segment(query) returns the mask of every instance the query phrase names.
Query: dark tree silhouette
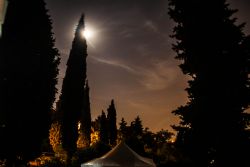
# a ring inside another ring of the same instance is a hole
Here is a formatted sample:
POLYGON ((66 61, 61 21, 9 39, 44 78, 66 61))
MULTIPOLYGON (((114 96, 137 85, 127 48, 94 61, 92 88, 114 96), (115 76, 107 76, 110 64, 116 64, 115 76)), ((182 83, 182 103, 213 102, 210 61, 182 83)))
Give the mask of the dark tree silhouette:
POLYGON ((1 156, 14 160, 17 157, 22 160, 26 160, 35 157, 40 153, 42 141, 48 137, 48 133, 50 122, 50 113, 52 109, 52 105, 55 99, 59 59, 58 51, 54 46, 54 41, 51 24, 51 20, 46 8, 44 0, 28 0, 24 1, 14 0, 9 0, 9 3, 2 31, 2 36, 0 40, 0 116, 0 128, 1 126, 0 135, 0 148, 1 156))
POLYGON ((108 141, 108 133, 107 120, 106 115, 103 110, 102 113, 100 117, 100 141, 105 144, 109 144, 108 141))
POLYGON ((80 120, 81 112, 83 108, 84 94, 84 88, 86 77, 86 64, 87 50, 86 39, 82 36, 82 32, 84 29, 84 15, 82 15, 80 19, 77 27, 75 31, 75 36, 72 43, 72 48, 71 48, 67 64, 67 68, 65 76, 63 82, 60 100, 59 112, 63 113, 62 114, 62 141, 63 147, 67 153, 67 163, 70 164, 73 153, 76 151, 76 142, 78 138, 78 123, 80 120))
POLYGON ((138 115, 134 120, 135 121, 132 121, 130 126, 129 129, 128 133, 128 137, 126 137, 126 143, 135 151, 139 154, 141 155, 145 155, 144 144, 142 140, 143 134, 143 127, 141 119, 138 115))
POLYGON ((139 116, 137 116, 134 121, 131 122, 131 126, 132 134, 136 136, 141 136, 143 133, 143 127, 142 122, 139 116))
POLYGON ((177 41, 173 46, 174 51, 178 54, 176 58, 184 62, 180 65, 183 72, 191 77, 187 90, 189 97, 189 102, 184 106, 179 107, 174 113, 181 118, 180 125, 174 127, 178 132, 176 144, 189 156, 193 166, 205 167, 210 166, 249 166, 249 143, 246 128, 249 123, 249 114, 243 112, 248 108, 250 100, 249 91, 249 60, 250 56, 249 51, 249 46, 242 45, 249 39, 242 31, 244 24, 236 25, 236 19, 232 17, 236 10, 230 9, 228 4, 223 0, 210 1, 190 0, 185 1, 179 0, 169 0, 170 4, 169 16, 177 23, 173 36, 177 41))
POLYGON ((158 144, 162 145, 163 144, 170 140, 174 134, 168 131, 169 130, 163 130, 163 129, 159 131, 155 134, 155 139, 157 143, 158 144))
POLYGON ((127 123, 123 117, 122 116, 121 122, 118 124, 120 125, 119 128, 120 136, 123 140, 124 139, 129 135, 127 134, 128 130, 127 123))
POLYGON ((114 104, 114 100, 112 98, 111 104, 107 110, 107 114, 108 128, 108 132, 109 144, 112 145, 116 145, 117 135, 116 117, 116 109, 114 104))
POLYGON ((81 123, 81 129, 83 136, 84 141, 87 147, 88 146, 89 146, 91 142, 91 114, 90 105, 89 90, 89 86, 87 81, 86 84, 84 91, 84 103, 83 101, 84 105, 82 110, 81 123))

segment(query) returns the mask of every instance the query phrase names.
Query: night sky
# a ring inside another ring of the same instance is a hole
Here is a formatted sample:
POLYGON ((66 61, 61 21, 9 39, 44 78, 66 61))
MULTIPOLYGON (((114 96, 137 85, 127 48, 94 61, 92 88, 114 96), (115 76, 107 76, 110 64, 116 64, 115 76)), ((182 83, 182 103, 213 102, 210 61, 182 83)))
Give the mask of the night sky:
MULTIPOLYGON (((120 122, 122 116, 129 123, 138 115, 141 117, 143 125, 153 131, 164 129, 172 130, 170 126, 178 122, 178 118, 171 114, 171 111, 187 102, 187 94, 184 90, 187 86, 187 76, 183 75, 178 66, 181 62, 174 59, 175 54, 171 49, 171 44, 175 41, 170 38, 174 24, 167 14, 168 10, 168 0, 47 0, 47 7, 51 16, 56 40, 56 46, 59 50, 61 55, 59 82, 58 88, 60 93, 62 80, 64 76, 66 65, 73 38, 74 31, 81 14, 85 12, 85 18, 86 28, 91 30, 95 33, 92 38, 88 39, 87 73, 90 87, 90 91, 92 118, 94 120, 101 112, 101 110, 106 110, 112 99, 114 99, 117 111, 117 122, 120 122)), ((231 6, 240 10, 235 16, 239 18, 239 23, 243 21, 248 23, 244 31, 249 34, 250 30, 250 0, 230 0, 231 6)))

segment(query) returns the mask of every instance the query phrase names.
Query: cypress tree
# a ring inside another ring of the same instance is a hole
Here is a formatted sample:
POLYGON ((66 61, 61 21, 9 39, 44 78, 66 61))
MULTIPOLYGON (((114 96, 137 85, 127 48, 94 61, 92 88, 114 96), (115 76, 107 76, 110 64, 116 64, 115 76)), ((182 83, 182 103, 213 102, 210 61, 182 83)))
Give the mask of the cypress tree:
POLYGON ((83 101, 84 105, 82 110, 81 123, 81 129, 83 137, 84 142, 87 147, 90 145, 91 141, 91 115, 90 104, 89 91, 89 87, 88 82, 87 80, 84 90, 84 103, 83 101))
POLYGON ((222 167, 223 166, 249 166, 249 144, 248 135, 246 129, 249 122, 249 114, 245 113, 250 101, 249 92, 249 57, 250 59, 249 46, 244 45, 250 38, 243 33, 244 24, 236 25, 236 19, 232 16, 237 10, 230 9, 228 4, 223 0, 210 1, 190 0, 169 0, 170 4, 170 8, 169 12, 170 16, 177 24, 174 30, 173 37, 178 41, 172 47, 177 54, 176 58, 183 61, 180 66, 184 74, 190 75, 189 87, 187 89, 189 97, 189 102, 184 106, 182 106, 173 112, 181 118, 180 124, 173 127, 178 131, 177 140, 177 144, 190 159, 193 166, 205 167, 210 166, 222 167))
POLYGON ((2 35, 0 41, 0 98, 1 126, 4 130, 0 132, 1 140, 1 155, 13 160, 17 158, 24 160, 33 158, 40 154, 42 141, 48 137, 50 114, 55 97, 57 80, 59 57, 58 51, 54 46, 54 41, 51 24, 51 19, 47 12, 46 5, 43 0, 27 0, 23 1, 15 0, 9 0, 5 21, 2 28, 2 35))
POLYGON ((60 100, 59 112, 63 113, 62 114, 62 143, 63 147, 67 153, 67 163, 70 164, 73 153, 75 152, 77 147, 76 144, 78 137, 78 123, 80 120, 81 112, 83 108, 84 91, 84 87, 86 78, 86 64, 87 50, 86 39, 82 36, 82 32, 84 29, 84 15, 82 15, 76 28, 74 37, 67 64, 67 68, 65 76, 63 82, 60 100))
POLYGON ((112 145, 116 145, 117 135, 116 117, 116 109, 114 104, 114 100, 112 99, 111 103, 107 110, 107 118, 108 124, 109 144, 112 145))
POLYGON ((107 119, 106 115, 103 110, 102 113, 100 117, 100 127, 99 125, 100 129, 100 141, 105 144, 108 144, 108 134, 107 119))

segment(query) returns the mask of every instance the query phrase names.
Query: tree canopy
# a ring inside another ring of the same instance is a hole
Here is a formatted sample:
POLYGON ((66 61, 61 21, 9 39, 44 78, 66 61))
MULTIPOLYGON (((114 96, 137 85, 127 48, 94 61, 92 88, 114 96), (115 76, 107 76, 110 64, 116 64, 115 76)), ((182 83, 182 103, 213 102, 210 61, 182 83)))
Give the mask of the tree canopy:
POLYGON ((246 129, 249 123, 249 115, 244 111, 249 107, 250 101, 249 86, 249 46, 245 47, 244 43, 250 39, 243 32, 244 24, 237 25, 236 20, 232 15, 237 11, 231 9, 225 0, 209 1, 189 0, 185 1, 179 0, 169 0, 170 7, 169 12, 170 17, 176 22, 172 37, 176 39, 173 49, 177 54, 176 58, 183 62, 180 66, 183 72, 191 77, 189 81, 189 87, 186 89, 188 93, 189 101, 185 106, 182 106, 173 112, 181 118, 180 124, 173 127, 178 131, 177 140, 177 144, 189 157, 194 166, 249 166, 249 161, 246 155, 249 144, 248 137, 246 129))
POLYGON ((67 63, 67 67, 65 76, 63 80, 63 83, 60 98, 60 104, 58 110, 62 116, 61 124, 62 122, 62 143, 63 147, 67 153, 68 163, 71 163, 71 159, 73 154, 76 150, 77 147, 76 144, 78 137, 78 124, 80 120, 81 113, 83 109, 84 97, 84 87, 86 79, 86 66, 87 48, 86 39, 82 36, 82 32, 85 26, 84 23, 84 15, 82 15, 75 31, 75 34, 67 63))
POLYGON ((50 123, 50 115, 55 98, 59 60, 60 60, 58 51, 54 45, 54 39, 51 26, 52 22, 47 12, 46 5, 43 0, 29 0, 23 1, 13 0, 9 0, 9 2, 0 40, 0 120, 0 124, 1 128, 0 133, 1 155, 13 162, 17 158, 25 160, 32 158, 40 154, 41 150, 41 144, 48 136, 48 131, 50 123))
POLYGON ((116 117, 116 109, 114 104, 114 100, 112 99, 111 103, 107 110, 107 115, 108 127, 109 143, 112 145, 116 145, 117 135, 116 117))

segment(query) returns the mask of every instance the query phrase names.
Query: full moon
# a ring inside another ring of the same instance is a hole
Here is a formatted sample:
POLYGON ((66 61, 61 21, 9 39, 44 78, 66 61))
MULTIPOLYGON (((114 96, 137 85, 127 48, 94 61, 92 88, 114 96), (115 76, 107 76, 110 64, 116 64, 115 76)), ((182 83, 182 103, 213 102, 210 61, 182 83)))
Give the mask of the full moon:
POLYGON ((87 40, 93 38, 94 34, 94 32, 93 31, 89 29, 86 29, 82 31, 82 36, 86 38, 87 40))

